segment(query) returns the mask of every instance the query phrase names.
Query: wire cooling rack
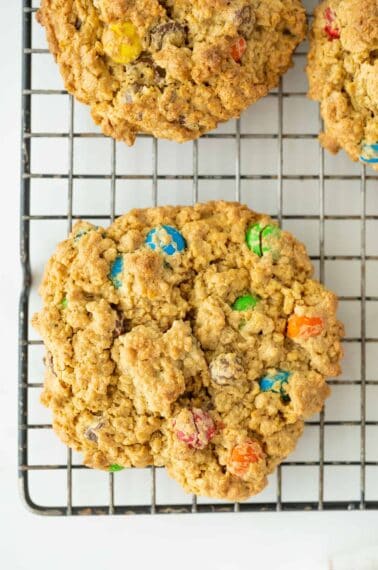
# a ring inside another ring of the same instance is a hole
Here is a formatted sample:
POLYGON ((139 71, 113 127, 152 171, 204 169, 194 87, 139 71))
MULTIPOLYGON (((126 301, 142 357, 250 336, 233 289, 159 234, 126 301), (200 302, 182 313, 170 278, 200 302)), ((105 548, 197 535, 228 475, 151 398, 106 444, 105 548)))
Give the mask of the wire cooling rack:
MULTIPOLYGON (((305 44, 296 52, 294 69, 287 72, 278 89, 245 112, 239 121, 231 121, 195 142, 180 145, 141 135, 132 149, 102 136, 88 116, 88 110, 67 95, 34 17, 39 1, 23 0, 22 173, 21 202, 21 258, 24 276, 20 307, 19 472, 22 494, 28 507, 37 513, 57 515, 216 512, 329 509, 373 509, 378 507, 378 379, 376 369, 378 358, 378 175, 360 165, 353 164, 342 153, 334 158, 321 150, 316 139, 321 124, 316 105, 306 99, 305 44), (305 433, 295 451, 270 479, 269 487, 260 495, 240 505, 187 496, 174 481, 169 480, 164 469, 129 469, 113 475, 84 468, 79 455, 66 449, 52 433, 49 413, 38 403, 43 379, 43 345, 30 326, 30 315, 41 306, 36 291, 46 261, 76 219, 83 218, 105 225, 131 207, 170 203, 188 204, 215 198, 241 200, 256 210, 268 212, 307 244, 318 278, 340 294, 340 316, 346 325, 344 372, 340 378, 330 380, 333 390, 324 412, 307 423, 305 433)), ((314 0, 305 3, 310 14, 314 6, 314 0)))

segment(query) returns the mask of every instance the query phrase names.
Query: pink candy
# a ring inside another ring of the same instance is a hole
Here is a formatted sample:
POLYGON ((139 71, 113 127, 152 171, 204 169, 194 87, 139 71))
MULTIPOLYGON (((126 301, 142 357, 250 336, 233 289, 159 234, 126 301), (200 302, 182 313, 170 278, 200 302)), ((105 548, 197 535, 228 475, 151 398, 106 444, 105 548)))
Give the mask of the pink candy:
POLYGON ((196 449, 204 449, 216 433, 216 427, 209 413, 198 408, 194 408, 190 410, 183 408, 176 418, 174 424, 176 437, 181 441, 187 444, 189 448, 196 449))

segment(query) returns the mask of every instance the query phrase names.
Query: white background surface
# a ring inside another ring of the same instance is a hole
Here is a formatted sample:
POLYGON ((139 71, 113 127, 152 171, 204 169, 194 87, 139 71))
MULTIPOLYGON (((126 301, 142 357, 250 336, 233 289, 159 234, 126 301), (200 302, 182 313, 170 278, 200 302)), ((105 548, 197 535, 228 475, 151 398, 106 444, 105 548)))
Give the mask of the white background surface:
MULTIPOLYGON (((329 568, 328 560, 343 553, 378 545, 378 512, 327 513, 212 515, 82 518, 42 518, 28 513, 21 504, 17 491, 16 459, 17 383, 17 307, 20 278, 18 247, 20 82, 20 1, 0 0, 1 11, 0 35, 0 149, 2 212, 0 231, 2 253, 0 267, 0 335, 1 357, 0 398, 0 563, 6 570, 86 568, 104 570, 112 567, 172 569, 192 570, 194 566, 211 570, 229 570, 251 568, 306 570, 329 568)), ((350 558, 342 567, 348 570, 356 570, 361 567, 350 558)), ((363 568, 378 569, 378 563, 363 568)))

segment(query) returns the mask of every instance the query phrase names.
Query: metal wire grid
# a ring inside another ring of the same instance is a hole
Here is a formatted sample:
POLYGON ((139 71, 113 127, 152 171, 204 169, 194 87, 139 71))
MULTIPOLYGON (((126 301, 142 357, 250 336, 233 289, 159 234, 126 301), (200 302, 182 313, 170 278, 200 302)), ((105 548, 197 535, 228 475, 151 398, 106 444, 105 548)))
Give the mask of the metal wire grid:
POLYGON ((27 506, 36 513, 52 515, 221 512, 278 510, 378 509, 378 500, 365 500, 366 466, 378 466, 378 461, 366 461, 366 426, 378 426, 378 415, 375 421, 366 421, 366 385, 378 385, 378 380, 368 380, 366 372, 366 347, 368 343, 377 343, 378 339, 366 337, 366 301, 378 301, 378 296, 366 296, 366 260, 378 260, 378 255, 366 255, 366 220, 378 220, 378 215, 366 215, 366 186, 368 180, 378 180, 378 176, 367 172, 362 165, 360 175, 325 175, 324 152, 319 148, 319 173, 315 175, 285 175, 283 145, 284 138, 302 139, 316 138, 316 134, 285 134, 283 127, 283 101, 286 97, 306 95, 302 93, 284 92, 281 83, 276 93, 268 95, 276 98, 278 110, 277 134, 241 133, 240 121, 236 122, 235 132, 231 134, 209 133, 204 138, 232 139, 235 147, 235 173, 231 175, 199 175, 199 141, 193 142, 192 175, 160 175, 158 171, 158 140, 152 140, 152 173, 148 175, 118 175, 116 168, 116 142, 112 142, 110 173, 105 175, 74 175, 74 140, 78 137, 102 137, 96 133, 77 133, 74 128, 74 99, 69 96, 69 115, 68 132, 36 133, 31 130, 32 95, 67 95, 64 90, 32 89, 32 55, 48 53, 43 49, 32 49, 32 18, 36 9, 31 0, 23 0, 22 156, 21 209, 21 259, 23 271, 23 286, 20 300, 19 357, 19 473, 22 495, 27 506), (360 387, 360 419, 356 421, 326 421, 322 411, 318 421, 306 422, 319 428, 318 461, 286 461, 283 466, 312 466, 318 469, 318 501, 282 501, 282 468, 278 467, 276 501, 235 504, 213 503, 199 504, 195 495, 189 503, 171 505, 158 503, 156 492, 156 468, 150 468, 150 503, 137 505, 116 504, 114 494, 115 475, 110 472, 108 486, 108 504, 92 507, 73 506, 72 493, 73 486, 72 477, 73 470, 86 468, 73 463, 71 449, 67 450, 66 464, 30 465, 28 459, 28 436, 31 430, 51 429, 51 425, 29 423, 28 404, 29 391, 41 387, 43 383, 30 381, 28 367, 29 347, 43 343, 29 339, 29 298, 31 283, 30 242, 30 222, 34 220, 67 220, 67 231, 71 230, 73 220, 80 217, 91 219, 115 219, 116 183, 118 179, 151 181, 152 203, 156 205, 158 198, 158 180, 190 180, 192 184, 192 201, 199 201, 199 180, 212 179, 229 180, 234 186, 234 198, 241 200, 241 180, 273 180, 276 184, 277 219, 281 225, 283 219, 319 220, 319 255, 311 258, 319 262, 320 281, 324 280, 325 262, 335 260, 358 260, 361 282, 359 295, 340 297, 345 301, 357 301, 360 305, 361 333, 359 337, 347 338, 345 342, 358 342, 361 348, 360 367, 360 379, 352 382, 339 380, 329 382, 336 385, 353 384, 360 387), (86 215, 78 216, 73 214, 73 184, 75 178, 109 180, 110 184, 110 215, 86 215), (241 140, 245 138, 263 139, 270 138, 276 141, 278 152, 277 174, 273 175, 241 175, 241 140), (31 171, 32 140, 39 137, 68 138, 68 172, 63 174, 41 174, 31 171), (67 181, 67 213, 63 215, 31 215, 31 179, 54 179, 61 178, 67 181), (319 196, 319 215, 283 215, 283 180, 317 180, 319 196), (325 255, 325 220, 339 220, 360 220, 361 255, 325 255), (360 211, 353 216, 325 215, 325 180, 360 180, 360 211), (345 426, 358 426, 360 430, 360 461, 327 461, 324 454, 326 425, 345 426), (31 497, 29 475, 34 471, 62 470, 66 472, 66 504, 49 507, 36 504, 31 497), (324 499, 324 469, 328 466, 356 466, 360 470, 359 500, 328 501, 324 499))

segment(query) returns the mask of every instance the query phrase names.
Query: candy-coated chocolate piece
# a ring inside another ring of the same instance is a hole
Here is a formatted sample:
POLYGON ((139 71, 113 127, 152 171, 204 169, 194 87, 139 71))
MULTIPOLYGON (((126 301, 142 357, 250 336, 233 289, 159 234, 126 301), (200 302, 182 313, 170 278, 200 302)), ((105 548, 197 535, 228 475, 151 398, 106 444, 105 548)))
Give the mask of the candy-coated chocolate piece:
POLYGON ((65 297, 61 300, 60 304, 60 308, 65 309, 66 309, 68 305, 68 301, 66 297, 65 297))
POLYGON ((246 241, 248 248, 260 257, 269 252, 276 256, 277 252, 277 248, 275 247, 273 242, 280 237, 281 231, 277 226, 270 224, 263 226, 259 223, 251 225, 247 230, 246 235, 246 241))
POLYGON ((281 395, 285 395, 284 388, 284 384, 287 384, 291 373, 287 371, 280 371, 272 376, 268 376, 261 378, 259 382, 261 392, 266 392, 271 391, 275 393, 280 393, 281 395))
POLYGON ((332 41, 340 38, 340 31, 335 27, 334 26, 335 15, 333 11, 330 7, 327 7, 324 13, 325 19, 327 23, 326 24, 324 28, 324 30, 327 35, 329 40, 332 41))
POLYGON ((184 409, 179 413, 174 422, 175 431, 176 437, 190 448, 195 449, 204 449, 216 433, 216 427, 214 422, 209 413, 199 408, 192 408, 192 410, 184 409))
POLYGON ((240 37, 232 44, 230 52, 232 57, 236 63, 240 62, 246 50, 247 45, 246 40, 242 37, 240 37))
POLYGON ((369 164, 378 164, 378 142, 376 143, 371 144, 365 143, 363 143, 361 148, 362 152, 360 156, 360 160, 364 163, 369 164))
POLYGON ((126 64, 135 60, 140 54, 142 50, 142 45, 134 25, 130 22, 117 22, 109 25, 103 35, 103 45, 105 53, 115 62, 121 64, 126 64))
POLYGON ((229 464, 229 471, 235 475, 241 477, 245 475, 250 465, 259 461, 265 458, 265 454, 263 451, 259 442, 252 440, 247 440, 239 444, 238 444, 232 449, 229 464))
POLYGON ((302 316, 294 314, 295 315, 291 315, 288 321, 287 336, 292 339, 299 338, 303 339, 307 339, 311 337, 319 335, 323 330, 324 326, 324 322, 323 318, 319 317, 312 317, 302 316))
POLYGON ((249 249, 258 255, 262 257, 261 242, 260 238, 263 227, 259 223, 255 223, 248 228, 246 232, 246 237, 245 235, 247 245, 249 249))
POLYGON ((257 305, 260 300, 258 296, 250 294, 246 294, 246 295, 241 296, 236 299, 232 306, 232 309, 238 311, 245 311, 253 308, 257 305))
POLYGON ((112 472, 116 472, 121 471, 125 468, 117 464, 111 464, 108 469, 108 471, 112 472))
POLYGON ((119 277, 123 270, 123 266, 124 264, 122 255, 118 255, 113 262, 110 269, 109 276, 113 284, 116 289, 120 288, 122 285, 122 283, 119 277))
POLYGON ((145 244, 153 250, 159 250, 168 255, 172 255, 185 249, 186 245, 185 239, 177 229, 171 226, 163 225, 157 228, 154 228, 147 234, 145 244))

